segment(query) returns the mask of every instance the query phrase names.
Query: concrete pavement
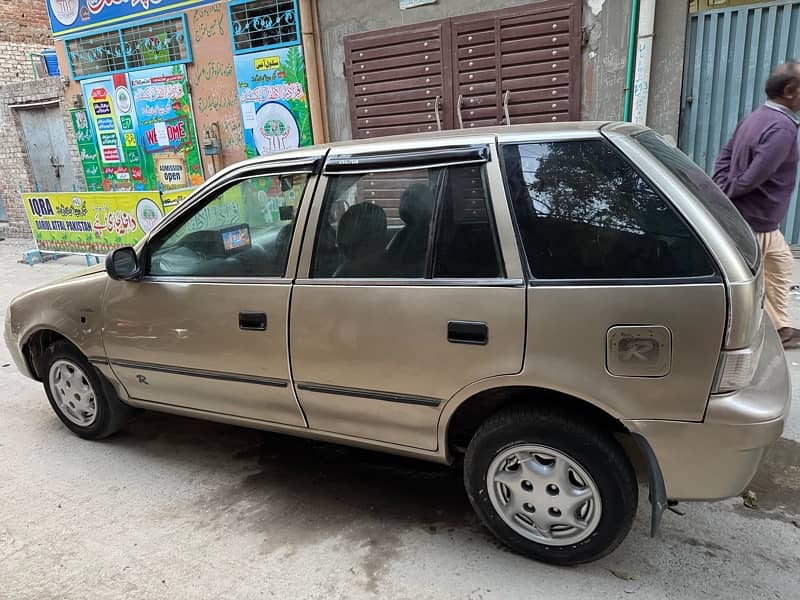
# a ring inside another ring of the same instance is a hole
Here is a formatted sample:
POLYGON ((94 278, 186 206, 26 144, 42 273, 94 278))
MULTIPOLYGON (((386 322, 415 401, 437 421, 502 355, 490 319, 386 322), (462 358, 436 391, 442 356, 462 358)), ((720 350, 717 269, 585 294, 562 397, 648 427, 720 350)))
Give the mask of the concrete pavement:
MULTIPOLYGON (((0 348, 0 599, 99 598, 349 598, 509 599, 514 598, 676 598, 794 599, 800 597, 800 413, 795 407, 783 438, 771 449, 753 485, 759 499, 759 509, 744 508, 741 498, 713 504, 681 504, 687 516, 666 513, 658 538, 648 538, 649 511, 645 491, 633 531, 618 550, 601 561, 576 568, 554 568, 516 556, 497 544, 475 519, 464 494, 459 470, 375 453, 172 416, 146 412, 120 434, 105 442, 86 442, 71 434, 53 415, 40 385, 16 374, 4 346, 0 348)), ((23 247, 0 241, 0 312, 15 293, 81 268, 81 258, 69 258, 33 267, 17 263, 23 247)), ((800 393, 800 350, 789 354, 797 398, 800 393)), ((800 323, 800 296, 793 296, 793 309, 800 323)))

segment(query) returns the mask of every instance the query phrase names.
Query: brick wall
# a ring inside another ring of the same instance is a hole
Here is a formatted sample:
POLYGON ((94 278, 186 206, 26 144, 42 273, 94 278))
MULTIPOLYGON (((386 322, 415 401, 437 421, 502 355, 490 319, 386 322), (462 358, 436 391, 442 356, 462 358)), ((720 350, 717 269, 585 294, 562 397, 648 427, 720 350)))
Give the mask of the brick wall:
POLYGON ((52 42, 49 20, 46 5, 46 0, 0 0, 0 41, 8 41, 33 44, 44 47, 52 47, 52 42))
POLYGON ((37 80, 0 86, 0 131, 4 131, 3 142, 0 147, 0 196, 5 205, 8 227, 3 233, 4 237, 31 239, 31 232, 19 191, 30 192, 35 190, 34 180, 32 175, 21 125, 17 112, 9 105, 32 104, 56 100, 60 105, 74 172, 79 189, 84 189, 82 170, 77 153, 77 146, 69 117, 69 108, 63 97, 63 86, 59 78, 46 78, 37 80))
POLYGON ((0 0, 0 85, 35 79, 34 69, 30 57, 30 53, 39 53, 44 49, 53 47, 53 43, 46 6, 46 0, 0 0))

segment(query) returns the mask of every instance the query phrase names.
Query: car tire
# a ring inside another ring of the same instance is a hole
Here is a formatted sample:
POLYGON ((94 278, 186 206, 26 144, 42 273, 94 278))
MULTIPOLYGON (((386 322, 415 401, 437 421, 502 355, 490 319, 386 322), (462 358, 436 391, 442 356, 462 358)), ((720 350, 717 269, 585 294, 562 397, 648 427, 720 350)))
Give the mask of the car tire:
POLYGON ((47 348, 44 355, 42 380, 50 405, 64 425, 77 435, 85 439, 96 440, 106 438, 117 432, 134 413, 134 409, 119 400, 108 382, 88 361, 83 355, 67 342, 61 341, 54 343, 47 348))
POLYGON ((593 561, 613 551, 628 534, 637 510, 638 489, 635 471, 622 447, 612 436, 589 423, 548 409, 513 408, 496 414, 482 424, 468 446, 464 464, 465 487, 472 506, 488 529, 507 546, 523 555, 545 562, 561 565, 571 565, 593 561))

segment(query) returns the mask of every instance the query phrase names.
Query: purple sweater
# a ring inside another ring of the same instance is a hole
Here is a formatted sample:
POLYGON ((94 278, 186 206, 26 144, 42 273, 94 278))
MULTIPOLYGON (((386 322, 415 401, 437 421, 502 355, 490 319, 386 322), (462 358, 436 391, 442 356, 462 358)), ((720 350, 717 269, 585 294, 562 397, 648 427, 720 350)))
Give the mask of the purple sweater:
POLYGON ((739 210, 755 232, 770 232, 779 229, 780 223, 787 213, 797 176, 798 162, 797 124, 787 113, 762 105, 740 122, 731 138, 723 148, 716 162, 713 179, 739 210))

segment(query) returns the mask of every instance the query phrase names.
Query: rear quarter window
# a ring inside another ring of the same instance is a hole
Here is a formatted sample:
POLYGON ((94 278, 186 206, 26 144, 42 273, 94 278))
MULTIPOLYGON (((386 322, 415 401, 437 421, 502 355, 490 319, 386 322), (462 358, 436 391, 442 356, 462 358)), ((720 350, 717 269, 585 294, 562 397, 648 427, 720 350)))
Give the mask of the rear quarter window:
POLYGON ((683 220, 668 203, 633 167, 630 163, 604 140, 579 140, 573 141, 503 145, 502 149, 504 169, 514 214, 532 274, 537 279, 617 279, 694 278, 714 275, 714 266, 705 248, 683 220))
POLYGON ((728 234, 752 272, 757 272, 759 257, 759 249, 755 238, 750 227, 733 204, 706 173, 687 156, 676 147, 666 142, 660 135, 653 131, 646 131, 633 138, 689 189, 728 234))

